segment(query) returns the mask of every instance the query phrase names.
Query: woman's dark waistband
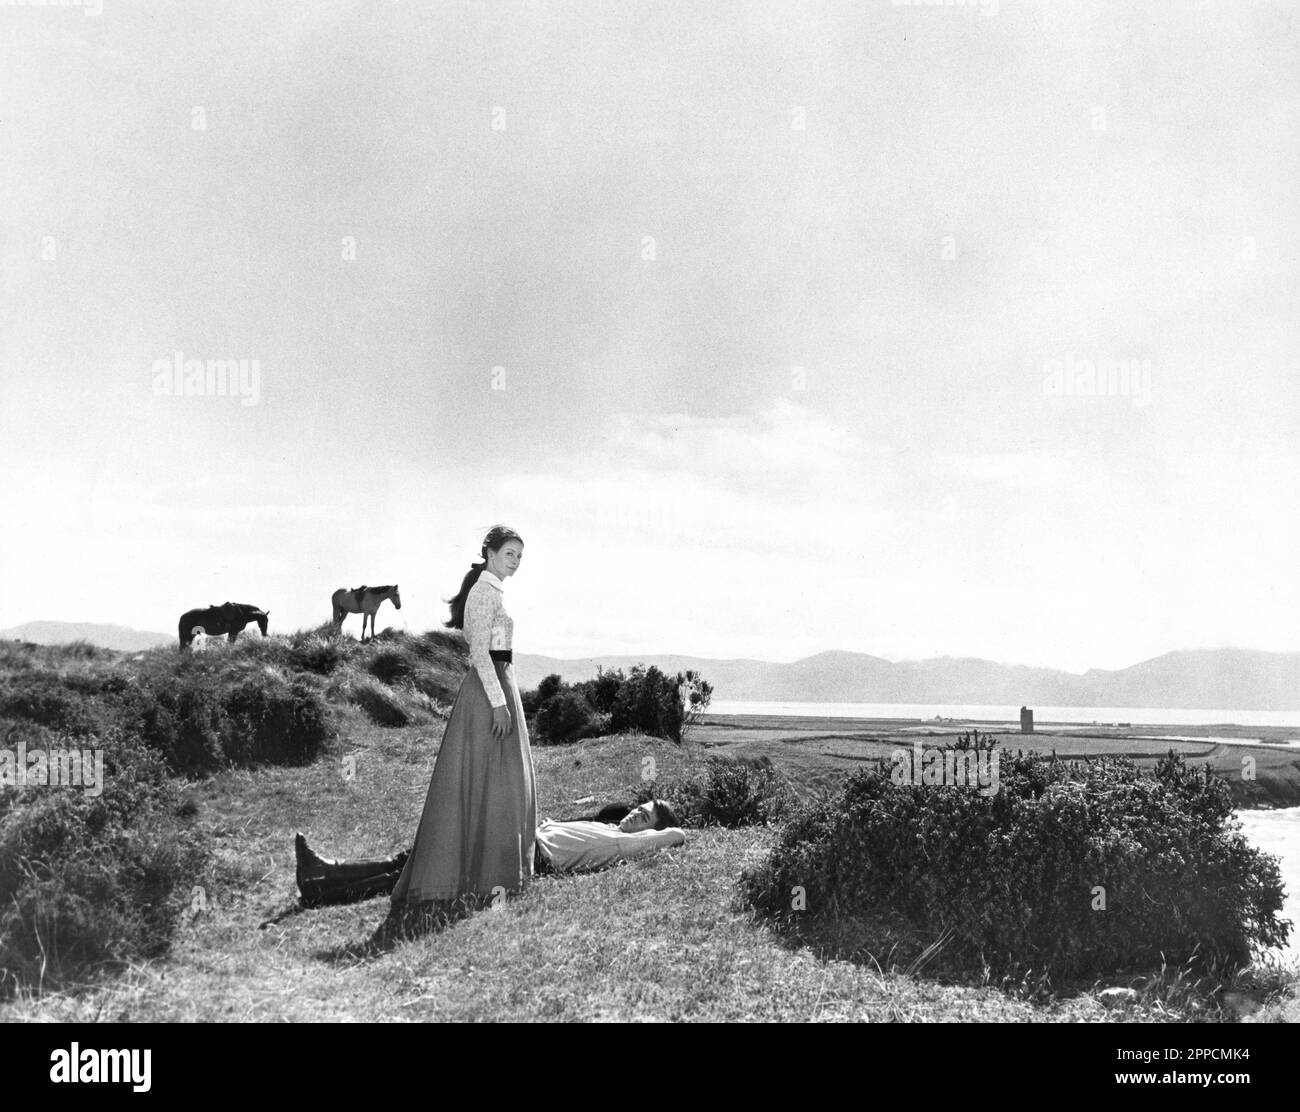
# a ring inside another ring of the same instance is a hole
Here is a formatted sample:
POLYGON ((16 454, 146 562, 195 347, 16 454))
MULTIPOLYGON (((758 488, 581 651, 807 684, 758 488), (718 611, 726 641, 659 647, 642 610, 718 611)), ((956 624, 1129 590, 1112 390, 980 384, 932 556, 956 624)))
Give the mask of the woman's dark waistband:
POLYGON ((497 662, 512 663, 512 650, 496 650, 494 649, 489 651, 492 660, 497 662))

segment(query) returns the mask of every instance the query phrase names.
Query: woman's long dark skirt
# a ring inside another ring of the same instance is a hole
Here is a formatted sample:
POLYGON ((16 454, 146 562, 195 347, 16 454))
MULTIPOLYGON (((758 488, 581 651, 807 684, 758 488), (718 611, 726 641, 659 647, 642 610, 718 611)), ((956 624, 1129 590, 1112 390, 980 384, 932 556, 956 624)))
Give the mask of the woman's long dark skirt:
POLYGON ((492 734, 493 712, 477 670, 471 666, 462 683, 445 730, 416 839, 391 898, 395 909, 468 897, 489 898, 522 890, 533 874, 536 821, 535 778, 527 727, 511 664, 493 662, 513 719, 511 732, 502 740, 492 734))

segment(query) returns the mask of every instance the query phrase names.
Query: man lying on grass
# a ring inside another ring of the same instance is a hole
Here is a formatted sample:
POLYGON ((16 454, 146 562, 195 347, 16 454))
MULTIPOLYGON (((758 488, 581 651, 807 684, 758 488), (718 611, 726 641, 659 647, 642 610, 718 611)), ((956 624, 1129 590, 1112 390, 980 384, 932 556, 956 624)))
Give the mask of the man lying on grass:
MULTIPOLYGON (((672 808, 661 800, 652 800, 633 808, 617 804, 604 807, 594 818, 562 821, 545 820, 536 828, 534 875, 588 871, 651 854, 661 849, 685 844, 685 835, 672 808)), ((307 906, 352 902, 391 892, 403 869, 408 851, 389 859, 354 862, 326 860, 315 854, 300 831, 296 836, 297 882, 303 904, 307 906)))

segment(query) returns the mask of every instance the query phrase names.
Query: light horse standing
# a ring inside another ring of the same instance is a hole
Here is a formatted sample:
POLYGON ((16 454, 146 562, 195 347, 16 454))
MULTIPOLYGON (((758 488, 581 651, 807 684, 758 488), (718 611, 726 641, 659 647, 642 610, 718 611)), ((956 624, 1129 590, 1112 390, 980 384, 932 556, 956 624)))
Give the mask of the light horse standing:
POLYGON ((401 603, 398 586, 394 584, 390 586, 370 587, 364 586, 350 590, 342 587, 332 594, 333 621, 337 631, 341 632, 343 622, 347 614, 360 612, 363 616, 362 641, 366 640, 365 631, 368 618, 372 639, 375 633, 375 614, 384 599, 391 599, 396 609, 401 610, 401 603))
POLYGON ((186 612, 180 617, 178 629, 181 650, 189 649, 197 630, 209 637, 226 634, 228 641, 233 643, 248 623, 255 621, 259 627, 263 637, 267 636, 269 612, 249 604, 238 604, 229 601, 221 605, 195 609, 186 612))

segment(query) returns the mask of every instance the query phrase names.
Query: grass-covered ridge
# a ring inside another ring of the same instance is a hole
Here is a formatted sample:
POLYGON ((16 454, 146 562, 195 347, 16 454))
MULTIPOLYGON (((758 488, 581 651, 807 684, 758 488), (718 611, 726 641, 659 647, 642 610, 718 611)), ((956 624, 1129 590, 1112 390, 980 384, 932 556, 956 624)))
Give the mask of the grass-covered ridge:
POLYGON ((43 647, 13 642, 0 643, 0 720, 22 721, 80 737, 99 735, 114 727, 139 737, 158 752, 177 774, 206 774, 222 768, 308 762, 322 753, 331 735, 330 706, 357 705, 382 725, 426 724, 445 712, 465 670, 466 652, 462 636, 437 630, 420 636, 389 630, 365 644, 331 635, 328 626, 265 639, 246 634, 233 644, 218 641, 205 652, 180 652, 168 647, 135 654, 115 653, 83 645, 43 647))
POLYGON ((321 629, 265 639, 247 636, 232 644, 219 642, 201 654, 164 649, 126 655, 79 644, 49 647, 0 642, 0 744, 12 775, 20 758, 27 778, 27 755, 67 754, 100 754, 104 782, 78 786, 40 784, 33 764, 30 783, 0 786, 0 992, 78 983, 102 970, 164 955, 187 913, 202 913, 209 890, 240 881, 246 862, 227 860, 222 869, 212 840, 196 822, 191 782, 232 768, 305 767, 339 746, 338 718, 357 705, 375 720, 401 726, 435 723, 464 671, 464 640, 438 631, 422 637, 390 632, 364 646, 321 629))

